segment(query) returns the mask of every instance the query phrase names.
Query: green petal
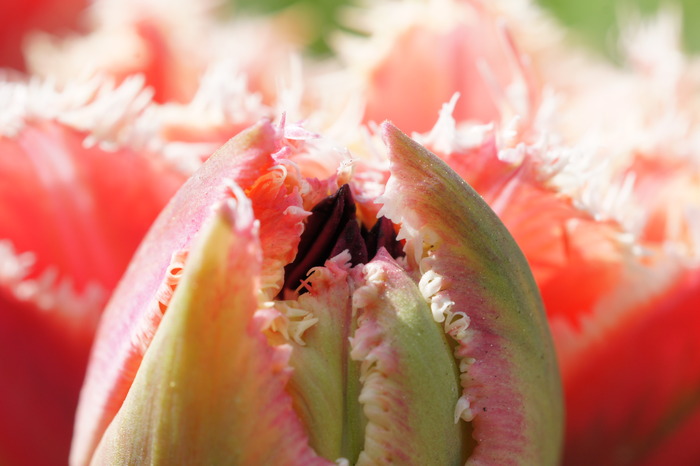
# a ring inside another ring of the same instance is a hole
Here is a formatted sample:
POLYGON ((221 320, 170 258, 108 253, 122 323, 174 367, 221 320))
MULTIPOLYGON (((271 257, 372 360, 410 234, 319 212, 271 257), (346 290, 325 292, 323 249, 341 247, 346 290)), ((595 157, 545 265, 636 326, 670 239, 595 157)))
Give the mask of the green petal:
POLYGON ((352 342, 351 357, 361 362, 361 379, 364 384, 359 398, 368 421, 365 437, 365 447, 358 460, 357 465, 399 464, 404 465, 463 465, 463 443, 465 423, 454 423, 454 408, 460 395, 458 370, 450 347, 440 326, 434 322, 427 304, 413 280, 383 249, 375 258, 363 268, 367 284, 357 290, 353 298, 358 316, 359 325, 352 342))
POLYGON ((290 362, 294 370, 288 389, 295 402, 295 407, 308 431, 311 445, 319 455, 329 459, 345 458, 354 464, 362 448, 364 433, 364 423, 358 398, 360 390, 359 365, 349 358, 350 347, 349 338, 355 330, 355 323, 352 312, 351 289, 349 263, 343 263, 349 256, 342 254, 326 262, 324 267, 317 267, 308 280, 310 289, 308 293, 302 294, 296 302, 286 302, 295 307, 311 313, 318 321, 303 334, 304 346, 295 344, 290 362))
POLYGON ((408 262, 422 274, 421 291, 430 302, 434 315, 445 320, 446 329, 459 342, 455 354, 459 358, 463 393, 457 414, 472 422, 473 437, 477 444, 468 461, 481 464, 557 464, 560 456, 563 427, 563 408, 560 378, 548 326, 537 288, 524 257, 504 226, 479 195, 443 162, 389 123, 382 126, 384 140, 389 148, 391 176, 384 195, 382 213, 403 226, 400 234, 407 238, 408 262))
POLYGON ((316 456, 292 407, 291 399, 284 389, 290 374, 288 364, 289 346, 270 347, 260 331, 262 321, 254 316, 257 309, 261 264, 261 250, 250 204, 240 190, 236 188, 238 201, 230 200, 220 206, 204 226, 190 251, 181 280, 123 404, 105 433, 91 464, 330 464, 316 456))

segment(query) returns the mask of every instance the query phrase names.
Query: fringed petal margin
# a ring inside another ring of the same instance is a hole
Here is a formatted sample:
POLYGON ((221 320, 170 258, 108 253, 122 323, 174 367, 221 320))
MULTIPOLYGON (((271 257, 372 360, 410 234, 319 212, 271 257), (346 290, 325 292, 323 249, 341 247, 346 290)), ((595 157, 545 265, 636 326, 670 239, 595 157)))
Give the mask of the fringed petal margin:
POLYGON ((103 433, 120 407, 135 376, 143 355, 143 348, 132 339, 135 334, 155 334, 155 329, 150 332, 144 328, 153 317, 150 312, 158 298, 157 293, 170 265, 173 251, 188 250, 192 239, 210 214, 211 206, 226 195, 225 188, 232 181, 242 189, 248 189, 263 172, 275 164, 271 156, 277 149, 275 130, 267 120, 236 136, 209 159, 198 172, 193 175, 166 207, 146 237, 107 307, 97 337, 77 414, 71 457, 71 464, 87 464, 103 433))
POLYGON ((103 436, 91 464, 194 464, 332 464, 317 456, 309 446, 306 434, 292 407, 292 400, 284 388, 291 374, 288 362, 290 348, 285 345, 270 347, 261 331, 262 320, 253 318, 259 306, 259 291, 262 257, 258 229, 249 200, 242 196, 224 200, 194 241, 178 287, 122 406, 103 436))
POLYGON ((396 223, 402 223, 400 235, 407 239, 408 260, 423 274, 432 274, 424 281, 422 290, 438 320, 444 320, 447 332, 455 338, 458 346, 455 351, 460 363, 463 392, 455 414, 472 423, 473 437, 477 444, 467 464, 557 464, 560 454, 560 440, 563 434, 563 414, 561 384, 550 334, 538 291, 523 255, 501 222, 482 199, 442 161, 389 123, 382 126, 384 140, 389 148, 391 177, 381 200, 384 204, 381 212, 396 223))
POLYGON ((466 424, 453 421, 454 407, 459 397, 459 374, 447 340, 439 325, 433 321, 429 308, 412 278, 382 249, 364 269, 366 284, 358 289, 353 296, 353 305, 358 315, 358 328, 352 340, 351 357, 361 364, 360 379, 363 385, 359 399, 367 419, 364 448, 357 461, 357 465, 459 465, 464 463, 468 445, 464 441, 466 424))

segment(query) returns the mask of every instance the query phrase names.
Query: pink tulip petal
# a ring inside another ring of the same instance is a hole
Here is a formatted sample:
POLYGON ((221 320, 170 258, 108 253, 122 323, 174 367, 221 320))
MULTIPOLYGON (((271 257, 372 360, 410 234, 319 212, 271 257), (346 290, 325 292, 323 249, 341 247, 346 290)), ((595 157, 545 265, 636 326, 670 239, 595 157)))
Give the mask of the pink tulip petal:
POLYGON ((378 8, 374 13, 394 16, 404 20, 396 25, 389 20, 376 21, 377 26, 363 56, 364 62, 369 62, 367 73, 367 104, 364 120, 377 122, 389 119, 408 132, 429 130, 439 112, 441 105, 458 92, 461 97, 455 104, 454 115, 460 121, 478 121, 487 123, 517 114, 526 117, 537 98, 532 77, 498 13, 489 10, 489 6, 476 1, 450 1, 437 4, 392 4, 385 10, 378 8), (510 94, 516 86, 523 93, 514 100, 510 94))
POLYGON ((281 289, 284 279, 284 266, 293 261, 296 255, 299 239, 304 229, 303 221, 310 214, 304 209, 299 185, 301 181, 296 175, 292 166, 288 169, 279 164, 276 169, 271 170, 260 177, 246 193, 248 197, 252 200, 256 218, 260 221, 260 237, 264 239, 262 246, 264 259, 263 264, 261 287, 265 296, 270 299, 277 295, 281 289))
POLYGON ((132 340, 134 334, 142 334, 151 318, 148 311, 158 299, 155 295, 170 263, 172 251, 187 250, 193 236, 198 231, 208 214, 211 206, 221 195, 221 187, 227 177, 247 190, 264 171, 273 165, 271 154, 278 150, 275 129, 266 121, 234 138, 208 160, 201 170, 190 179, 168 205, 145 239, 115 293, 115 297, 107 307, 97 338, 78 411, 71 457, 72 464, 84 464, 88 462, 100 438, 121 405, 141 361, 142 351, 132 340))
POLYGON ((288 366, 289 346, 270 347, 261 331, 263 321, 253 317, 258 308, 262 254, 255 220, 249 199, 243 198, 224 200, 210 220, 206 221, 191 246, 181 279, 155 336, 145 355, 125 400, 104 434, 92 460, 92 465, 115 461, 144 464, 202 463, 207 464, 292 464, 329 465, 333 463, 318 457, 308 445, 308 440, 285 389, 291 371, 288 366))
POLYGON ((470 188, 439 159, 390 124, 384 123, 382 132, 390 154, 392 174, 383 197, 383 213, 406 229, 408 257, 423 274, 421 291, 431 299, 433 313, 444 319, 448 333, 453 334, 460 344, 455 353, 461 362, 460 368, 464 392, 459 414, 472 421, 474 438, 477 443, 470 460, 487 464, 516 463, 526 461, 535 464, 555 464, 559 455, 558 439, 562 432, 563 412, 558 402, 561 389, 547 325, 536 287, 523 256, 496 216, 470 188), (465 212, 446 216, 446 212, 456 212, 455 199, 463 199, 465 212), (429 256, 421 260, 419 256, 426 244, 430 251, 429 256))

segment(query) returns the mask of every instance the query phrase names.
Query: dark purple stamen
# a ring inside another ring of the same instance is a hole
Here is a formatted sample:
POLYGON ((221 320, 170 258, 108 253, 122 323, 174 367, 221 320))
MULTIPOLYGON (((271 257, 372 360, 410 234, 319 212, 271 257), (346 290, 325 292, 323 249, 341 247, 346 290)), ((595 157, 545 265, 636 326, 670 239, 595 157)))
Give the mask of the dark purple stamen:
POLYGON ((401 242, 397 241, 393 222, 385 217, 380 217, 370 231, 363 230, 363 237, 366 244, 367 253, 370 258, 374 257, 380 248, 384 247, 391 256, 395 258, 404 256, 403 246, 401 242))
POLYGON ((357 221, 349 221, 339 235, 335 244, 329 256, 331 258, 347 249, 351 255, 351 264, 354 266, 358 264, 363 264, 368 262, 368 252, 360 230, 360 227, 357 221))
POLYGON ((285 279, 283 290, 296 290, 311 268, 325 264, 326 260, 335 256, 345 250, 350 252, 352 266, 367 263, 376 253, 379 247, 385 247, 394 258, 404 255, 400 244, 396 239, 392 221, 382 217, 369 232, 359 225, 356 216, 356 206, 348 184, 339 188, 337 192, 318 203, 312 210, 306 222, 304 231, 300 239, 297 256, 294 261, 285 267, 285 279))
POLYGON ((355 220, 355 205, 348 185, 343 185, 337 192, 318 203, 312 210, 307 220, 304 231, 300 239, 298 250, 295 260, 285 267, 285 278, 284 289, 296 289, 311 268, 322 265, 329 256, 340 232, 350 220, 355 220))

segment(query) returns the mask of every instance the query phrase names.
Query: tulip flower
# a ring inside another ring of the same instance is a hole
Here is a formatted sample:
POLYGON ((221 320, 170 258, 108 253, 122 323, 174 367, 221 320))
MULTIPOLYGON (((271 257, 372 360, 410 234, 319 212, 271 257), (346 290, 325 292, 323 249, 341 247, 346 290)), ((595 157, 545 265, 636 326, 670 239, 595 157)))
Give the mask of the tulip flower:
POLYGON ((70 463, 147 462, 326 464, 339 460, 360 464, 427 464, 498 463, 557 464, 562 420, 558 373, 537 292, 524 259, 501 224, 478 196, 437 158, 388 123, 382 129, 391 163, 383 195, 370 199, 345 163, 322 179, 303 175, 310 159, 328 150, 310 133, 263 121, 229 141, 184 185, 152 227, 109 305, 99 330, 79 408, 70 463), (368 215, 372 201, 383 205, 376 216, 368 215))
MULTIPOLYGON (((432 132, 414 136, 472 186, 494 210, 525 254, 544 302, 564 384, 567 418, 563 464, 689 464, 698 460, 700 362, 695 311, 700 293, 697 146, 697 65, 671 43, 672 23, 627 38, 629 65, 625 70, 581 54, 530 2, 462 0, 372 3, 359 54, 341 52, 345 67, 325 88, 328 76, 294 69, 301 62, 287 56, 300 45, 284 20, 247 25, 214 20, 210 10, 191 3, 115 2, 100 0, 88 15, 87 33, 69 37, 34 35, 25 41, 29 72, 58 81, 60 97, 45 87, 22 84, 11 74, 0 88, 0 150, 11 155, 0 162, 0 375, 10 381, 0 401, 0 463, 62 463, 86 354, 100 309, 150 222, 180 184, 224 141, 260 118, 285 110, 309 127, 339 139, 359 157, 375 157, 377 148, 364 148, 357 125, 390 118, 409 131, 428 131, 442 103, 451 102, 432 132), (112 77, 119 85, 114 93, 77 79, 87 69, 112 77), (123 97, 143 78, 161 106, 144 97, 140 86, 125 108, 123 97), (75 111, 74 102, 86 98, 91 103, 75 111), (133 162, 138 177, 122 166, 133 162), (47 422, 32 422, 38 411, 47 422), (39 437, 48 447, 35 448, 39 437)), ((352 446, 331 447, 322 433, 330 423, 323 407, 307 407, 319 354, 347 351, 335 366, 362 368, 361 360, 375 354, 365 341, 382 332, 385 313, 375 310, 377 326, 353 329, 353 343, 339 350, 314 333, 337 332, 338 325, 315 320, 313 310, 284 302, 316 302, 335 293, 330 279, 342 275, 358 281, 356 268, 377 268, 395 287, 406 273, 421 291, 421 267, 411 250, 411 220, 383 209, 384 220, 376 220, 381 206, 375 203, 391 175, 375 160, 354 160, 352 175, 341 154, 329 148, 320 155, 307 151, 318 141, 299 127, 290 125, 262 153, 275 155, 269 165, 255 165, 255 156, 232 162, 236 189, 203 200, 183 239, 156 246, 172 233, 153 233, 109 308, 86 386, 73 452, 75 463, 98 462, 95 451, 107 457, 133 423, 122 412, 155 422, 160 414, 144 415, 129 389, 144 394, 142 378, 162 384, 163 370, 142 364, 159 334, 187 335, 168 321, 172 290, 193 263, 204 264, 217 225, 229 225, 234 234, 221 240, 232 251, 236 240, 263 253, 250 252, 248 268, 258 281, 247 285, 261 293, 249 326, 266 337, 260 358, 279 370, 272 384, 250 383, 292 399, 286 420, 294 436, 324 458, 342 457, 352 446), (311 230, 322 237, 324 207, 341 217, 356 216, 363 245, 373 253, 365 260, 355 232, 319 256, 312 248, 311 230), (288 160, 266 176, 284 173, 287 197, 261 201, 266 172, 280 160, 288 160), (249 224, 247 198, 261 229, 249 224), (208 210, 229 197, 236 206, 208 210), (301 201, 289 197, 295 181, 301 201), (379 241, 388 253, 373 254, 379 241)), ((367 416, 348 417, 351 446, 363 443, 367 416)), ((427 340, 422 346, 437 362, 445 355, 427 340)), ((355 394, 370 376, 353 385, 333 383, 355 394)), ((461 423, 474 434, 483 415, 461 423)), ((166 340, 157 352, 168 360, 174 354, 166 340)), ((361 413, 366 405, 362 405, 332 412, 361 413)), ((209 177, 211 190, 220 193, 219 183, 209 177)), ((401 335, 390 337, 403 352, 401 335)), ((240 139, 234 146, 260 147, 240 139)), ((172 406, 161 397, 152 406, 172 406)), ((196 337, 210 332, 196 326, 196 337)), ((166 372, 177 373, 174 361, 166 372)))
POLYGON ((500 18, 479 1, 445 1, 379 2, 352 25, 369 34, 366 41, 349 41, 339 49, 349 66, 362 76, 362 85, 367 101, 364 118, 366 122, 389 118, 405 130, 425 132, 432 127, 442 104, 450 99, 456 91, 462 96, 454 107, 454 116, 459 120, 493 121, 501 118, 504 104, 514 102, 508 98, 517 95, 519 100, 514 115, 530 111, 539 89, 532 86, 532 76, 525 61, 518 61, 522 56, 500 18), (411 92, 410 105, 406 98, 406 92, 411 92))
MULTIPOLYGON (((85 35, 62 35, 48 39, 47 31, 24 30, 22 40, 26 43, 28 68, 33 73, 50 75, 47 81, 13 72, 0 73, 0 271, 0 378, 7 381, 0 398, 0 463, 14 465, 63 464, 67 461, 78 398, 100 313, 152 221, 182 183, 215 148, 248 125, 271 112, 261 95, 249 91, 247 83, 264 90, 262 82, 242 74, 241 65, 201 63, 196 76, 169 73, 153 63, 173 62, 172 71, 193 55, 173 45, 171 61, 162 58, 156 41, 162 31, 166 42, 174 41, 171 28, 180 23, 153 5, 142 5, 124 15, 113 13, 126 5, 96 4, 89 14, 95 29, 85 35), (140 61, 131 46, 143 51, 153 60, 140 61), (158 104, 155 99, 167 100, 177 98, 187 102, 158 104), (124 37, 142 37, 144 42, 118 41, 124 37), (100 71, 100 77, 80 77, 86 72, 100 71), (102 53, 105 47, 122 53, 102 53)), ((272 79, 279 73, 265 74, 259 54, 237 55, 249 72, 272 79)), ((251 35, 251 29, 218 25, 230 38, 251 35)), ((279 44, 280 56, 293 46, 270 33, 270 41, 279 44)), ((199 34, 203 25, 199 22, 191 27, 199 34)), ((199 16, 209 26, 213 19, 199 16)), ((15 31, 13 22, 4 32, 15 31)), ((16 64, 7 58, 3 64, 16 64)))
POLYGON ((111 117, 140 111, 139 98, 128 99, 128 85, 115 90, 105 86, 83 86, 80 93, 74 88, 59 92, 46 83, 2 82, 0 86, 3 125, 0 129, 0 336, 0 372, 3 382, 0 400, 0 461, 4 464, 65 464, 69 449, 74 415, 92 341, 101 310, 150 224, 187 176, 157 155, 123 145, 114 151, 95 143, 89 147, 86 142, 119 130, 109 125, 120 119, 92 118, 106 103, 110 103, 111 117), (62 108, 61 121, 51 114, 62 108))

